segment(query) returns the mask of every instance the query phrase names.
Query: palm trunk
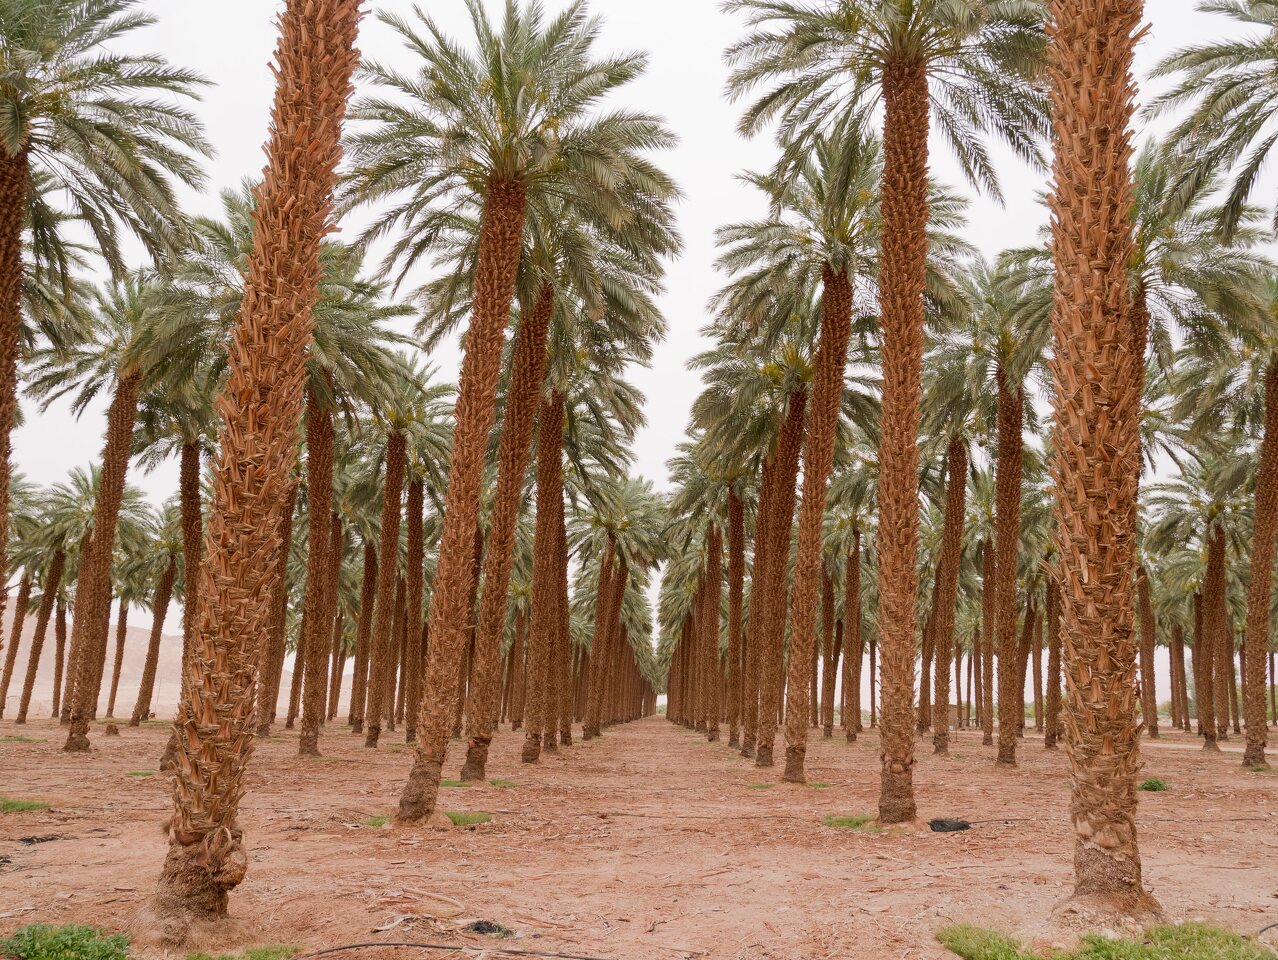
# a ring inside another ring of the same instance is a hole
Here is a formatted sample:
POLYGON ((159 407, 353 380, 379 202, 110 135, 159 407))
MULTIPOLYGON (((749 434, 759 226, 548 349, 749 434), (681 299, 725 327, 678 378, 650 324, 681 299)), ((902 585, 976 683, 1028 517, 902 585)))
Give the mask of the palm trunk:
POLYGON ((556 532, 557 544, 556 570, 558 575, 556 604, 557 612, 558 670, 556 690, 557 713, 560 746, 570 746, 572 742, 572 697, 573 691, 572 676, 573 646, 570 635, 568 566, 569 560, 565 510, 562 496, 557 504, 556 532))
POLYGON ((744 593, 745 554, 744 539, 744 505, 734 490, 730 490, 728 501, 728 527, 729 531, 728 560, 729 601, 728 606, 728 627, 727 716, 729 728, 729 747, 739 747, 739 727, 742 717, 743 627, 742 617, 744 593))
POLYGON ((303 618, 305 634, 300 640, 294 669, 303 673, 301 724, 298 750, 299 756, 320 756, 319 737, 329 676, 325 667, 329 652, 336 597, 329 598, 331 556, 334 548, 330 540, 332 533, 334 430, 332 411, 323 405, 313 384, 307 384, 305 418, 306 440, 307 511, 310 518, 303 618))
POLYGON ((1130 914, 1157 912, 1157 904, 1143 889, 1135 823, 1135 777, 1140 767, 1138 725, 1135 720, 1135 650, 1132 601, 1135 541, 1133 500, 1139 483, 1139 417, 1144 360, 1130 349, 1129 313, 1132 236, 1131 132, 1136 86, 1130 71, 1142 13, 1143 0, 1050 0, 1049 74, 1055 152, 1051 199, 1055 267, 1052 448, 1065 665, 1069 673, 1066 746, 1073 776, 1071 814, 1075 832, 1075 899, 1130 914))
POLYGON ((366 711, 366 748, 376 748, 379 740, 388 686, 393 677, 395 655, 393 627, 395 614, 394 593, 396 588, 397 558, 401 517, 401 501, 406 463, 406 437, 401 431, 395 430, 389 434, 386 453, 379 554, 378 602, 375 609, 370 677, 370 694, 366 711))
POLYGON ((836 643, 834 583, 826 570, 822 570, 822 642, 821 713, 819 720, 825 740, 833 737, 835 681, 840 652, 839 647, 836 643))
POLYGON ((75 616, 72 624, 71 647, 68 668, 74 671, 71 700, 70 730, 63 752, 87 752, 89 723, 95 713, 99 690, 99 665, 104 662, 107 640, 112 589, 111 574, 115 533, 125 485, 142 376, 139 372, 127 372, 116 380, 115 394, 108 412, 106 441, 102 456, 102 473, 94 510, 93 532, 81 554, 75 593, 75 616))
POLYGON ((1155 661, 1155 617, 1152 605, 1150 586, 1147 571, 1141 566, 1137 573, 1137 597, 1139 605, 1140 646, 1139 651, 1142 709, 1144 723, 1150 739, 1159 738, 1155 661))
POLYGON ((588 740, 601 735, 603 703, 609 677, 608 672, 615 623, 619 618, 628 570, 624 560, 617 562, 614 558, 614 537, 609 533, 608 544, 601 562, 599 594, 592 640, 588 690, 582 739, 588 740))
POLYGON ((846 272, 836 272, 827 265, 823 272, 821 332, 816 358, 808 426, 803 449, 803 492, 793 584, 791 645, 786 733, 786 760, 784 778, 787 782, 804 783, 809 705, 804 672, 813 655, 821 578, 822 538, 827 486, 832 466, 844 385, 848 343, 851 334, 852 288, 846 272))
POLYGON ((1232 703, 1231 690, 1233 686, 1231 676, 1232 646, 1232 627, 1228 610, 1227 563, 1224 533, 1221 529, 1217 535, 1221 543, 1219 550, 1221 558, 1219 564, 1220 570, 1217 591, 1220 599, 1214 604, 1214 616, 1212 648, 1214 656, 1213 673, 1213 687, 1217 741, 1228 742, 1232 703))
POLYGON ((368 682, 372 621, 377 595, 377 585, 379 577, 377 547, 371 540, 364 543, 364 558, 362 576, 361 598, 356 630, 355 658, 351 700, 348 713, 348 723, 355 734, 362 733, 368 682))
POLYGON ((955 645, 954 630, 965 518, 968 463, 968 448, 965 440, 957 436, 950 440, 947 453, 946 499, 944 512, 942 545, 936 578, 934 605, 934 637, 936 670, 935 699, 932 722, 934 753, 948 754, 950 677, 949 668, 955 645))
POLYGON ((499 441, 497 486, 494 495, 483 574, 483 588, 476 635, 476 683, 468 719, 468 752, 461 774, 462 781, 484 781, 489 746, 497 724, 497 694, 500 675, 500 651, 507 615, 510 577, 514 556, 514 543, 525 479, 528 469, 533 428, 547 361, 547 337, 554 306, 554 285, 542 282, 534 308, 519 325, 515 343, 512 377, 499 441))
POLYGON ((845 599, 846 643, 850 668, 848 676, 850 689, 848 699, 850 716, 844 722, 846 742, 854 742, 862 728, 861 715, 861 685, 864 650, 861 605, 861 533, 859 529, 853 529, 853 548, 848 557, 845 584, 845 599))
POLYGON ((882 651, 882 702, 880 820, 887 824, 912 821, 915 816, 913 783, 914 749, 913 679, 915 658, 918 531, 918 435, 924 331, 924 294, 927 247, 929 94, 927 72, 923 63, 892 62, 883 70, 884 130, 884 168, 881 191, 882 227, 880 290, 882 382, 878 535, 879 635, 882 651))
POLYGON ((1218 568, 1223 579, 1223 544, 1216 550, 1217 538, 1209 532, 1207 536, 1207 554, 1203 590, 1194 597, 1194 616, 1195 622, 1193 656, 1195 680, 1196 713, 1199 735, 1204 737, 1204 750, 1218 751, 1215 717, 1214 674, 1214 635, 1217 618, 1215 614, 1218 568))
MULTIPOLYGON (((22 295, 25 272, 23 260, 23 235, 27 214, 30 173, 28 144, 24 144, 16 154, 12 155, 0 146, 0 583, 7 578, 7 551, 9 543, 11 456, 11 434, 18 412, 18 366, 22 326, 22 295)), ((0 617, 7 601, 7 594, 0 590, 0 617)))
POLYGON ((1246 735, 1243 765, 1249 767, 1266 765, 1267 734, 1265 696, 1265 658, 1269 640, 1269 617, 1273 578, 1275 543, 1278 538, 1278 357, 1272 357, 1265 376, 1265 422, 1259 457, 1254 509, 1253 536, 1250 552, 1251 568, 1248 590, 1244 642, 1246 669, 1243 686, 1246 735))
MULTIPOLYGON (((782 674, 787 590, 785 580, 787 572, 794 510, 795 495, 808 393, 802 388, 788 396, 788 407, 773 457, 776 461, 775 488, 773 495, 773 514, 767 525, 767 559, 762 594, 758 651, 759 663, 759 710, 756 767, 773 766, 773 750, 782 698, 783 678, 782 674)), ((805 720, 806 710, 799 717, 800 724, 805 720)))
POLYGON ((153 616, 145 663, 136 701, 129 725, 135 727, 149 717, 158 663, 158 657, 162 631, 176 578, 177 562, 175 556, 171 556, 168 564, 156 585, 152 601, 153 616))
POLYGON ((722 534, 718 526, 712 522, 707 535, 707 554, 704 584, 704 614, 701 624, 701 641, 704 688, 704 712, 708 742, 718 742, 720 738, 720 693, 722 673, 719 651, 719 640, 721 633, 721 622, 720 615, 722 591, 722 534))
POLYGON ((416 741, 417 706, 420 702, 424 650, 420 641, 422 632, 422 603, 424 587, 424 478, 416 477, 410 480, 406 499, 407 529, 406 559, 407 567, 406 583, 407 653, 404 668, 408 675, 405 693, 405 712, 406 742, 412 743, 416 741))
POLYGON ((330 722, 336 718, 339 706, 340 693, 347 653, 344 643, 344 611, 339 607, 333 620, 332 639, 332 659, 328 693, 326 697, 326 721, 330 722))
POLYGON ((1043 623, 1042 616, 1036 614, 1032 647, 1032 659, 1034 702, 1034 716, 1035 730, 1040 733, 1044 731, 1044 716, 1042 662, 1043 630, 1043 623))
POLYGON ((1045 712, 1044 745, 1045 749, 1055 749, 1060 735, 1061 675, 1060 603, 1059 594, 1059 587, 1054 579, 1049 578, 1046 588, 1046 604, 1048 647, 1047 683, 1045 712))
POLYGON ((433 813, 459 685, 458 670, 474 610, 466 608, 472 597, 475 573, 468 545, 476 528, 487 438, 495 417, 495 403, 505 332, 514 291, 525 219, 526 189, 517 183, 491 182, 486 189, 474 282, 473 315, 467 333, 456 408, 456 420, 436 578, 429 618, 430 647, 413 768, 401 798, 399 818, 406 821, 421 821, 433 813))
POLYGON ((982 546, 982 647, 981 651, 982 667, 982 745, 993 745, 994 703, 994 647, 996 642, 995 615, 995 583, 997 562, 993 544, 987 539, 982 546))
MULTIPOLYGON (((292 542, 292 527, 299 485, 295 477, 286 493, 282 511, 278 517, 280 550, 277 556, 270 605, 269 631, 262 649, 263 665, 259 682, 257 720, 258 736, 267 736, 276 711, 282 679, 287 640, 288 580, 288 557, 292 542)), ((294 667, 285 727, 292 730, 297 715, 300 699, 300 686, 304 672, 304 643, 300 643, 295 653, 294 667)), ((305 616, 301 635, 305 636, 305 616)))
POLYGON ((52 696, 51 717, 59 718, 68 631, 67 603, 63 594, 59 593, 56 601, 54 674, 52 696))
POLYGON ((32 638, 18 713, 15 720, 15 724, 24 724, 27 717, 44 641, 48 625, 65 568, 66 556, 64 549, 57 549, 42 580, 42 597, 32 638))
POLYGON ((1017 732, 1024 717, 1020 708, 1023 698, 1023 685, 1018 689, 1021 673, 1016 666, 1018 658, 1016 602, 1017 557, 1021 531, 1020 517, 1022 492, 1024 395, 1020 386, 1009 382, 1002 363, 997 369, 998 409, 998 439, 995 508, 994 621, 987 633, 994 641, 998 655, 998 766, 1016 766, 1017 732))
POLYGON ((289 0, 279 18, 275 96, 265 172, 254 217, 254 248, 248 259, 244 297, 230 343, 228 380, 216 404, 221 423, 212 479, 212 506, 198 583, 189 675, 177 718, 179 759, 173 784, 174 807, 168 852, 152 908, 169 946, 187 941, 192 925, 227 916, 229 893, 243 878, 248 865, 237 814, 252 750, 261 638, 268 633, 280 542, 280 517, 290 481, 303 402, 302 396, 320 277, 320 245, 329 228, 337 168, 341 158, 340 132, 355 66, 359 0, 289 0))
MULTIPOLYGON (((202 559, 203 541, 203 522, 200 484, 201 462, 200 448, 196 444, 188 443, 183 445, 180 456, 179 495, 184 558, 183 639, 183 671, 181 682, 185 684, 191 652, 191 639, 194 628, 196 583, 202 559)), ((186 695, 184 687, 180 695, 186 695)))
POLYGON ((128 605, 127 599, 121 598, 119 602, 115 650, 111 685, 109 691, 108 704, 106 717, 114 720, 114 711, 123 661, 124 652, 127 635, 128 605))
MULTIPOLYGON (((15 606, 9 647, 6 653, 2 677, 0 677, 0 717, 2 717, 21 639, 22 632, 28 608, 32 586, 32 577, 30 572, 25 572, 21 582, 15 606)), ((0 615, 4 609, 0 604, 0 615)))

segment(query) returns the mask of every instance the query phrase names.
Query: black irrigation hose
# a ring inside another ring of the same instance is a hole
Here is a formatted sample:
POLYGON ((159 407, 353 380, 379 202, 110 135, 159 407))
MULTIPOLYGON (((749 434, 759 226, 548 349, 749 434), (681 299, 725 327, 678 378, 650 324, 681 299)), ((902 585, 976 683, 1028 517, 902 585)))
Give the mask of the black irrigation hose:
POLYGON ((367 942, 329 948, 296 957, 292 960, 308 960, 332 954, 370 948, 408 948, 452 952, 464 951, 469 952, 498 953, 509 955, 544 958, 556 958, 556 960, 606 960, 599 957, 553 952, 535 951, 503 947, 495 945, 474 946, 470 945, 448 945, 413 942, 367 942))

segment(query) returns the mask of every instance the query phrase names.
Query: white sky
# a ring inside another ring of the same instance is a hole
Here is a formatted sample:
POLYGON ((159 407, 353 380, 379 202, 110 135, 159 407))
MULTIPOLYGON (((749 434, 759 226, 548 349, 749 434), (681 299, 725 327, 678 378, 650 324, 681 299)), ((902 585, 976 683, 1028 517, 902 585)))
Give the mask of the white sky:
MULTIPOLYGON (((744 141, 734 132, 739 110, 722 96, 726 72, 720 53, 741 33, 739 21, 721 12, 715 0, 593 0, 592 9, 606 20, 600 50, 645 50, 652 56, 648 75, 626 89, 619 102, 663 115, 682 140, 661 161, 686 194, 678 213, 686 250, 670 268, 662 305, 670 330, 651 371, 636 371, 634 381, 646 392, 648 423, 636 442, 637 471, 665 486, 665 463, 682 435, 698 383, 683 365, 704 346, 697 332, 707 320, 705 304, 722 280, 714 271, 714 230, 721 224, 761 212, 756 196, 733 178, 740 169, 767 167, 774 155, 769 140, 744 141)), ((283 0, 219 0, 214 4, 183 0, 149 0, 144 4, 161 22, 136 36, 136 49, 162 52, 172 63, 193 68, 213 82, 198 108, 218 156, 209 164, 210 187, 204 195, 190 195, 185 202, 194 213, 218 214, 217 191, 260 173, 272 87, 268 65, 275 43, 274 17, 283 0)), ((44 485, 64 479, 69 469, 97 459, 104 425, 104 403, 94 407, 77 423, 62 404, 41 415, 27 403, 28 422, 15 436, 15 461, 30 480, 44 485)), ((991 257, 1003 248, 1032 242, 1044 217, 1034 200, 1045 181, 1005 152, 999 154, 1006 209, 979 198, 973 203, 969 239, 991 257)), ((1222 21, 1194 12, 1192 0, 1147 0, 1151 30, 1140 51, 1138 75, 1173 49, 1225 31, 1222 21)), ((414 61, 382 25, 367 17, 359 40, 364 54, 410 70, 414 61)), ((428 0, 423 5, 456 38, 468 37, 468 21, 462 0, 428 0)), ((175 464, 131 479, 159 502, 176 490, 175 464)), ((956 187, 962 182, 940 143, 933 147, 935 175, 956 187)), ((431 358, 448 378, 455 377, 458 355, 451 343, 431 358)), ((369 6, 409 14, 408 0, 382 0, 369 6)), ((501 0, 484 0, 495 17, 501 0)), ((545 0, 551 10, 561 9, 563 0, 545 0)))

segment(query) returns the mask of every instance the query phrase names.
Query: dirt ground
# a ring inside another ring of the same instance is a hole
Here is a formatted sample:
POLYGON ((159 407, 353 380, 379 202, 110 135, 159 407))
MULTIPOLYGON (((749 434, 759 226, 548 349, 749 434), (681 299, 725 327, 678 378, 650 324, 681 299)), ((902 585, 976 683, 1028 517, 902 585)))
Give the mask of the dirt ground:
MULTIPOLYGON (((306 951, 356 942, 391 940, 496 947, 497 941, 461 929, 476 918, 494 921, 517 932, 504 946, 607 958, 859 958, 941 958, 932 933, 948 923, 973 922, 1051 944, 1050 911, 1069 891, 1071 863, 1065 759, 1028 737, 1018 771, 998 771, 978 732, 964 731, 946 761, 921 743, 916 778, 921 819, 959 817, 978 822, 962 833, 849 831, 824 825, 825 816, 874 813, 878 780, 877 738, 811 742, 808 787, 787 786, 720 744, 712 744, 654 717, 524 767, 517 758, 521 737, 505 731, 495 743, 489 775, 514 787, 444 788, 444 810, 490 812, 487 825, 443 832, 368 824, 393 813, 411 755, 400 742, 371 753, 343 727, 325 732, 322 760, 299 760, 293 730, 259 745, 241 815, 250 853, 250 873, 231 901, 250 944, 292 944, 306 951)), ((168 793, 164 778, 153 774, 168 730, 158 722, 108 738, 97 732, 92 756, 63 756, 57 724, 41 720, 20 728, 0 721, 0 796, 49 802, 46 811, 0 814, 0 934, 32 922, 81 922, 124 929, 149 893, 162 860, 168 793)), ((1167 793, 1141 793, 1140 832, 1146 882, 1172 919, 1201 919, 1249 934, 1278 919, 1278 774, 1245 772, 1235 751, 1207 757, 1180 734, 1147 747, 1145 775, 1167 780, 1167 793)), ((396 960, 445 954, 382 950, 375 955, 396 960)))

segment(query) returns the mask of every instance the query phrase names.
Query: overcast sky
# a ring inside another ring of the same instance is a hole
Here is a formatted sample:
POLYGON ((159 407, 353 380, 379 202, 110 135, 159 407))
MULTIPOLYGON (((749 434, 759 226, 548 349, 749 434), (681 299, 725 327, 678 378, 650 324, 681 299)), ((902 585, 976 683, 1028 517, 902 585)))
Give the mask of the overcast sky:
MULTIPOLYGON (((665 462, 682 435, 698 382, 685 368, 685 361, 703 347, 698 332, 706 321, 705 303, 722 280, 714 271, 713 232, 718 225, 761 212, 757 197, 733 178, 740 169, 767 167, 775 154, 768 140, 745 141, 734 132, 740 108, 725 101, 722 51, 742 33, 740 21, 719 11, 717 0, 595 0, 591 8, 606 21, 600 51, 644 50, 652 57, 648 75, 628 87, 618 102, 663 115, 680 138, 679 146, 659 159, 684 190, 678 218, 686 249, 670 268, 662 304, 670 331, 657 353, 652 371, 637 371, 633 379, 646 392, 648 425, 638 437, 637 471, 666 486, 665 462)), ((160 22, 135 36, 132 48, 163 53, 172 63, 195 69, 212 82, 198 108, 218 155, 209 163, 210 184, 207 193, 185 197, 194 213, 217 214, 217 191, 259 174, 273 84, 268 66, 275 42, 274 18, 283 0, 225 0, 201 4, 188 0, 150 0, 144 4, 160 22)), ((95 406, 77 423, 62 404, 40 415, 27 403, 27 425, 15 434, 15 461, 31 481, 46 484, 63 479, 70 468, 97 460, 104 426, 103 405, 95 406)), ((1033 242, 1045 215, 1034 199, 1045 180, 1005 152, 999 154, 1006 208, 975 197, 968 238, 990 257, 1006 247, 1033 242)), ((1226 29, 1218 19, 1194 12, 1192 0, 1147 0, 1151 28, 1138 57, 1139 76, 1170 51, 1226 29)), ((366 55, 409 71, 415 59, 371 16, 364 21, 359 44, 366 55)), ((426 0, 423 5, 453 35, 464 40, 470 33, 463 0, 426 0)), ((176 491, 175 464, 133 479, 158 502, 176 491)), ((935 176, 958 187, 962 182, 940 143, 933 148, 935 176)), ((458 350, 452 343, 431 358, 449 378, 455 377, 458 350)), ((385 0, 370 7, 408 14, 412 5, 404 0, 385 0)), ((497 0, 485 0, 494 16, 503 4, 497 0)), ((547 8, 559 10, 563 0, 546 0, 547 8)))

